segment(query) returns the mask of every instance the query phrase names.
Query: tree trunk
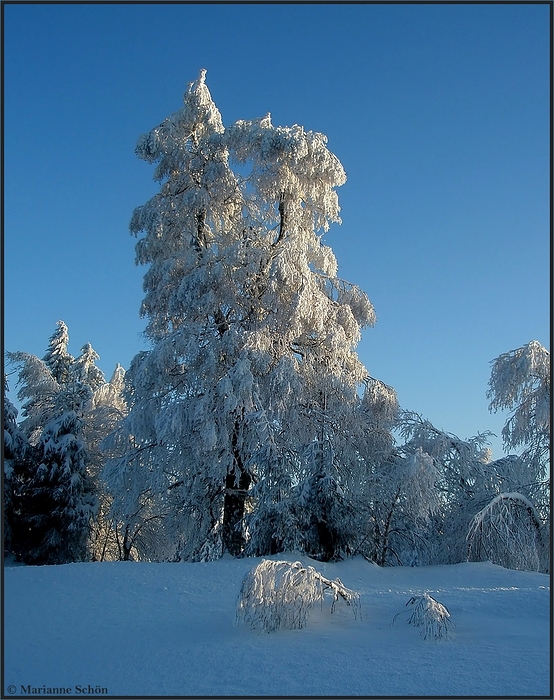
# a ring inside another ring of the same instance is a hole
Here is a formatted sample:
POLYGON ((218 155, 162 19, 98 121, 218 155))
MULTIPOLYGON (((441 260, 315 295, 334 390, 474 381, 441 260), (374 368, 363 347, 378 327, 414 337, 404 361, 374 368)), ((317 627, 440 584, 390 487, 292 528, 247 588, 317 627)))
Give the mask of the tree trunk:
POLYGON ((393 514, 400 495, 400 486, 398 488, 386 519, 381 545, 381 550, 379 558, 378 565, 382 567, 385 566, 386 560, 386 554, 388 547, 388 542, 390 530, 391 527, 393 514))
POLYGON ((251 476, 246 472, 242 471, 238 478, 238 484, 234 474, 228 474, 225 481, 226 486, 224 504, 223 527, 223 542, 224 550, 229 552, 232 556, 239 556, 243 549, 245 543, 245 539, 242 526, 245 510, 246 494, 251 482, 251 476))
POLYGON ((130 561, 131 550, 132 544, 131 538, 129 536, 129 527, 127 524, 125 531, 123 542, 123 561, 130 561))
POLYGON ((222 534, 224 551, 228 551, 233 556, 239 556, 242 552, 245 542, 242 523, 244 518, 247 492, 252 480, 251 475, 246 471, 238 445, 238 439, 240 428, 239 420, 237 419, 231 440, 234 459, 234 469, 226 475, 222 534))

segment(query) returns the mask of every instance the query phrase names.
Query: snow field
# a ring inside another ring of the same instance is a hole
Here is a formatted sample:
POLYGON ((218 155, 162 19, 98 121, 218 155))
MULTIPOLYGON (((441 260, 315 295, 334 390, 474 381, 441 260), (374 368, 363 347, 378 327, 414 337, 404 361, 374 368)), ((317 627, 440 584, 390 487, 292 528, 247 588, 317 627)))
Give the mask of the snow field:
POLYGON ((242 578, 260 559, 224 559, 208 563, 159 564, 120 562, 5 568, 5 685, 14 685, 20 695, 22 685, 54 687, 101 686, 114 696, 213 695, 417 695, 524 695, 550 695, 549 578, 546 574, 508 570, 488 563, 467 563, 450 566, 381 568, 360 558, 334 564, 316 562, 297 554, 275 557, 309 564, 328 578, 340 578, 344 585, 361 593, 362 618, 355 620, 351 610, 339 602, 333 615, 329 613, 331 598, 322 610, 313 610, 304 629, 263 633, 235 624, 236 606, 242 578), (454 626, 447 641, 423 640, 419 629, 407 624, 409 598, 426 591, 449 609, 454 626), (393 623, 395 614, 406 609, 393 623))

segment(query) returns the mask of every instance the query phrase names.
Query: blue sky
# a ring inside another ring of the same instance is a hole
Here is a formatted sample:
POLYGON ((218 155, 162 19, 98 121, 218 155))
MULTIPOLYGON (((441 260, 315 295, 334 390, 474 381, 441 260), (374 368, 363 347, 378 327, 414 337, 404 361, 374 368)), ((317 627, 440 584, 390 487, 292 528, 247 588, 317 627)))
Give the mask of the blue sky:
MULTIPOLYGON (((338 191, 343 225, 332 227, 324 239, 337 255, 340 276, 363 287, 376 308, 377 326, 366 330, 357 351, 370 373, 396 388, 402 407, 420 412, 437 426, 465 438, 488 429, 500 435, 505 416, 490 414, 485 396, 492 358, 534 339, 549 347, 550 330, 549 283, 550 219, 549 5, 523 4, 234 5, 30 4, 4 5, 5 210, 4 215, 4 348, 43 355, 58 318, 68 323, 73 355, 90 341, 101 357, 99 364, 108 379, 118 361, 127 368, 134 354, 145 347, 139 310, 145 269, 134 266, 134 243, 127 228, 133 209, 154 194, 153 169, 133 154, 137 138, 181 107, 183 92, 202 67, 208 70, 206 82, 226 124, 271 113, 273 125, 299 125, 328 135, 328 146, 344 165, 349 181, 338 191)), ((494 440, 494 456, 501 456, 501 442, 494 440)))

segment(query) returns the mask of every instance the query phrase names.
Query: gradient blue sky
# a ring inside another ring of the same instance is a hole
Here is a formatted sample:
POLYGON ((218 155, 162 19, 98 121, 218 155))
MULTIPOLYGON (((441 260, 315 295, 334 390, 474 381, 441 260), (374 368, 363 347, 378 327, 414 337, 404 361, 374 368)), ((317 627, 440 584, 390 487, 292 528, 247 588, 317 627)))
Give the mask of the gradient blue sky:
MULTIPOLYGON (((183 91, 204 66, 210 90, 226 124, 271 113, 273 125, 298 125, 327 134, 329 147, 344 164, 349 180, 339 191, 343 225, 332 227, 324 239, 337 255, 340 276, 364 288, 377 310, 377 325, 365 331, 357 351, 371 374, 396 388, 402 407, 420 412, 437 426, 465 438, 488 429, 500 435, 505 416, 489 414, 486 393, 492 358, 534 339, 549 347, 550 330, 549 283, 550 219, 549 5, 521 4, 214 5, 206 4, 34 4, 4 5, 5 117, 4 349, 43 355, 58 318, 68 323, 73 354, 90 341, 101 357, 99 365, 109 379, 117 361, 127 368, 134 354, 145 347, 139 315, 144 269, 134 267, 134 240, 127 231, 132 210, 156 192, 152 168, 133 155, 137 138, 181 107, 183 91)), ((494 440, 494 456, 501 455, 501 440, 494 440)))

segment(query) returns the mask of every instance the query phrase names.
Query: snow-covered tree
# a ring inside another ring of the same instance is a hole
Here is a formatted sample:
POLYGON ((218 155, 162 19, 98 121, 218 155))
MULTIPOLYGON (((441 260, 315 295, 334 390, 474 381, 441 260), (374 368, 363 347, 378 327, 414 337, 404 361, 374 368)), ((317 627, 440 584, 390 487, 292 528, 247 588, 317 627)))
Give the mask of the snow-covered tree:
POLYGON ((121 415, 118 409, 123 375, 116 370, 113 381, 107 385, 100 370, 94 364, 98 357, 90 344, 84 346, 80 357, 76 360, 66 351, 69 338, 66 324, 59 320, 43 361, 32 354, 22 352, 8 353, 8 359, 19 370, 18 397, 22 403, 23 420, 19 427, 29 443, 26 458, 17 472, 17 488, 14 494, 14 519, 17 523, 14 545, 26 561, 56 563, 67 557, 81 560, 90 546, 92 518, 102 491, 99 478, 105 457, 99 444, 107 434, 114 430, 121 415), (111 399, 117 405, 109 406, 111 399), (61 540, 66 542, 65 551, 61 540))
POLYGON ((429 556, 428 551, 430 544, 427 540, 426 534, 432 526, 434 516, 440 514, 442 503, 441 495, 437 485, 439 471, 435 461, 419 447, 396 449, 374 474, 372 480, 371 516, 367 535, 358 546, 359 550, 382 567, 387 564, 414 565, 429 556))
POLYGON ((86 451, 84 443, 78 437, 81 430, 80 422, 74 411, 67 411, 46 424, 35 450, 36 462, 21 489, 18 500, 19 509, 18 528, 21 536, 17 544, 17 552, 27 564, 60 564, 75 561, 85 561, 88 557, 88 541, 90 524, 96 509, 96 498, 90 487, 86 472, 86 451))
POLYGON ((17 424, 18 411, 7 396, 9 389, 6 376, 4 376, 3 411, 3 429, 4 433, 3 444, 3 471, 4 525, 4 550, 7 554, 12 551, 12 546, 14 519, 15 502, 17 498, 20 475, 24 470, 26 461, 29 457, 29 447, 28 440, 17 424))
POLYGON ((487 396, 490 400, 490 411, 508 410, 510 414, 502 431, 503 442, 506 450, 521 449, 519 461, 514 466, 519 465, 521 469, 518 477, 519 483, 511 483, 511 490, 520 492, 532 500, 541 513, 544 520, 548 519, 549 510, 551 403, 550 368, 550 353, 537 341, 532 341, 522 347, 499 356, 493 361, 487 396))
POLYGON ((508 568, 539 571, 541 564, 541 545, 543 524, 534 506, 526 497, 519 493, 500 493, 473 517, 467 536, 467 559, 473 561, 489 561, 508 568))
POLYGON ((441 492, 437 484, 439 477, 438 465, 417 440, 401 446, 397 445, 392 434, 393 429, 406 430, 406 412, 400 411, 395 390, 383 382, 367 376, 366 387, 361 406, 364 413, 363 434, 357 434, 354 440, 364 464, 365 474, 362 488, 353 504, 357 517, 351 523, 359 529, 352 552, 362 554, 379 565, 417 563, 419 549, 428 547, 425 531, 431 526, 431 519, 437 516, 442 506, 441 492))
POLYGON ((69 381, 69 373, 74 361, 73 356, 68 352, 69 334, 67 326, 63 321, 58 320, 56 330, 49 340, 49 344, 47 352, 43 359, 46 365, 49 369, 54 379, 58 382, 63 384, 69 381))
POLYGON ((109 382, 100 383, 93 395, 93 409, 105 409, 113 418, 116 421, 125 415, 127 411, 126 403, 123 395, 125 383, 125 370, 118 362, 109 382))
POLYGON ((115 431, 128 411, 123 396, 125 381, 125 370, 118 363, 110 380, 99 385, 93 393, 91 406, 84 417, 83 430, 83 438, 87 446, 88 460, 87 472, 93 481, 98 501, 98 509, 93 525, 90 545, 92 558, 99 561, 119 559, 121 548, 118 544, 118 530, 111 513, 111 496, 102 477, 102 471, 107 460, 118 455, 105 441, 106 437, 115 431))
POLYGON ((8 357, 19 368, 18 397, 22 402, 24 419, 20 425, 30 444, 27 457, 17 471, 17 488, 14 494, 14 530, 13 545, 16 555, 28 563, 62 563, 73 559, 82 560, 86 555, 86 546, 94 503, 89 493, 91 489, 86 472, 86 448, 81 438, 83 414, 92 394, 91 388, 73 380, 69 363, 57 381, 47 362, 27 353, 8 353, 8 357))
MULTIPOLYGON (((398 450, 404 469, 398 473, 402 476, 398 491, 398 506, 392 511, 396 521, 390 536, 395 542, 392 548, 398 557, 402 548, 406 551, 401 563, 456 563, 466 559, 465 536, 472 518, 498 491, 499 478, 495 463, 490 460, 491 452, 487 445, 491 433, 485 433, 463 440, 457 436, 439 429, 415 412, 401 411, 397 427, 405 442, 398 450), (402 508, 402 500, 407 496, 406 507, 402 508)), ((393 476, 387 483, 396 483, 393 476)))
POLYGON ((505 450, 520 449, 520 455, 511 455, 496 462, 503 483, 491 501, 475 515, 468 533, 468 557, 480 559, 484 557, 508 567, 550 570, 550 422, 551 400, 550 373, 550 353, 538 341, 531 341, 526 345, 501 355, 493 361, 487 396, 490 400, 490 411, 506 410, 510 412, 502 433, 505 450))
POLYGON ((21 424, 21 428, 29 438, 32 443, 36 444, 45 425, 53 418, 59 417, 64 411, 74 411, 81 418, 93 407, 93 394, 106 384, 103 374, 94 364, 99 357, 89 343, 84 345, 80 356, 76 360, 67 350, 69 336, 66 324, 62 321, 57 321, 57 331, 50 338, 47 353, 41 361, 37 356, 24 352, 7 352, 8 361, 18 370, 18 397, 22 404, 22 415, 24 419, 21 424))
POLYGON ((103 373, 95 364, 96 360, 100 359, 99 356, 93 348, 90 343, 86 343, 81 349, 81 355, 72 362, 69 380, 74 382, 78 382, 82 384, 90 387, 93 392, 98 389, 102 388, 106 383, 103 373))
POLYGON ((60 390, 60 385, 53 375, 46 362, 31 354, 23 352, 7 352, 7 359, 18 370, 18 390, 17 395, 22 407, 21 414, 23 419, 20 423, 20 427, 32 444, 36 444, 45 425, 52 416, 55 409, 56 398, 60 390))
POLYGON ((331 249, 321 243, 321 236, 340 215, 335 188, 346 180, 340 161, 326 148, 326 137, 299 127, 274 127, 269 117, 236 123, 227 130, 208 90, 204 70, 184 95, 184 107, 138 141, 137 156, 157 165, 154 177, 161 182, 159 193, 132 214, 131 232, 144 235, 137 243, 137 262, 148 266, 142 312, 148 319, 146 332, 153 349, 136 357, 127 375, 129 412, 121 440, 132 445, 124 458, 107 466, 106 476, 114 489, 114 507, 136 513, 141 497, 172 514, 163 530, 174 528, 173 540, 181 558, 213 558, 225 551, 240 555, 250 542, 255 552, 280 551, 298 532, 298 519, 310 515, 310 541, 303 544, 304 550, 323 557, 336 556, 351 535, 339 530, 354 488, 361 489, 366 463, 353 437, 367 430, 358 390, 367 374, 355 352, 361 327, 374 324, 374 309, 362 290, 338 278, 336 261, 331 249), (294 501, 306 507, 300 516, 294 501), (116 487, 128 483, 125 493, 116 487))
MULTIPOLYGON (((106 558, 128 560, 170 559, 175 556, 175 547, 167 546, 168 538, 166 532, 159 527, 160 522, 169 517, 169 505, 156 495, 149 484, 148 458, 154 454, 148 445, 137 448, 135 443, 123 427, 122 419, 127 415, 127 405, 123 394, 131 392, 129 382, 123 382, 124 373, 122 368, 118 367, 109 384, 105 385, 103 394, 100 390, 94 395, 100 402, 96 409, 114 411, 114 430, 101 442, 102 454, 109 457, 107 466, 103 471, 102 483, 107 486, 101 507, 103 517, 97 540, 100 545, 97 556, 101 561, 106 558), (134 471, 140 464, 140 469, 134 471)), ((173 516, 179 518, 176 511, 173 516)))
POLYGON ((27 442, 24 459, 15 460, 10 464, 11 470, 10 489, 4 492, 4 508, 10 513, 11 525, 11 549, 18 559, 27 560, 27 554, 32 545, 31 538, 39 539, 38 523, 30 524, 28 518, 31 514, 28 509, 35 504, 28 498, 30 486, 40 462, 41 457, 38 445, 46 424, 56 415, 56 407, 59 403, 60 386, 45 361, 27 353, 8 353, 8 358, 19 370, 19 386, 18 397, 22 404, 22 412, 24 419, 18 427, 27 442), (5 499, 11 496, 11 504, 5 499))
POLYGON ((468 558, 474 560, 487 559, 507 567, 549 570, 549 499, 550 399, 549 352, 534 341, 523 347, 501 356, 494 361, 488 392, 491 410, 508 409, 512 412, 503 431, 504 444, 507 449, 523 447, 522 453, 491 460, 487 443, 489 434, 485 433, 464 441, 453 435, 439 430, 415 413, 403 412, 398 425, 402 436, 407 440, 404 450, 420 450, 432 460, 435 468, 435 494, 438 498, 434 513, 421 533, 414 527, 403 529, 417 535, 424 549, 419 552, 420 559, 429 563, 454 563, 468 558))

